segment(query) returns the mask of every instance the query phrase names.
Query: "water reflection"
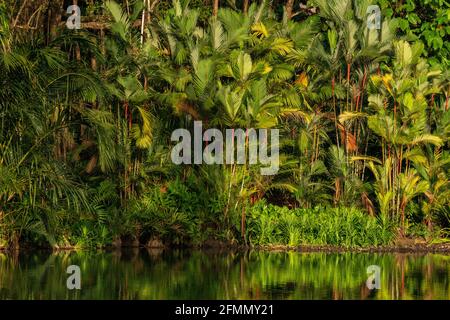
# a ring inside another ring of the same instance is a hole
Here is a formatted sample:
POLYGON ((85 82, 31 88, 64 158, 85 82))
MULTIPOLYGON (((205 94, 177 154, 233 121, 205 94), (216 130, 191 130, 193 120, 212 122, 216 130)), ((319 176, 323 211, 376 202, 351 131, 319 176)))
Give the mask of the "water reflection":
POLYGON ((55 254, 43 253, 0 254, 0 299, 446 299, 450 299, 450 256, 437 254, 312 253, 282 252, 232 252, 141 249, 112 252, 63 252, 55 254), (67 290, 66 285, 67 276, 66 268, 73 264, 81 267, 81 290, 67 290), (366 285, 368 275, 366 270, 369 265, 378 265, 381 269, 381 290, 369 290, 366 285))

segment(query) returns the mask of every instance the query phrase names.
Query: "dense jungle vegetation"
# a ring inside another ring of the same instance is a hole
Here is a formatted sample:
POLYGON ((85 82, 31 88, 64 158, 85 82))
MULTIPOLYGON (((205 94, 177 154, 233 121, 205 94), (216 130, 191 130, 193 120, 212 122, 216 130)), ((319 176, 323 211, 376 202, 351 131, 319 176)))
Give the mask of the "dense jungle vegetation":
POLYGON ((5 0, 0 5, 0 248, 25 246, 90 247, 125 244, 199 244, 213 242, 256 245, 279 244, 289 245, 312 244, 354 247, 391 244, 401 238, 419 238, 429 241, 447 241, 450 228, 449 188, 450 78, 449 68, 450 3, 444 0, 346 0, 282 1, 156 0, 93 1, 5 0), (278 128, 280 132, 280 171, 274 176, 261 176, 258 165, 173 165, 170 156, 172 148, 171 133, 178 128, 192 129, 194 120, 203 121, 203 128, 278 128), (68 5, 77 4, 82 9, 81 30, 66 28, 68 5), (379 4, 382 16, 381 30, 367 28, 368 5, 379 4))

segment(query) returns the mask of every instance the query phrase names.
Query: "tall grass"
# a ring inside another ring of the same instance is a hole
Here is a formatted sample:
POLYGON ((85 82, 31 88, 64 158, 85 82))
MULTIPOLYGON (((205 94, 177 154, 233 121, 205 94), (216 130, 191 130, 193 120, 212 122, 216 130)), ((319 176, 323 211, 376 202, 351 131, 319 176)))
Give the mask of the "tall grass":
POLYGON ((335 245, 347 247, 362 247, 384 245, 391 243, 394 237, 393 227, 391 223, 385 219, 378 218, 369 216, 357 208, 332 208, 318 207, 311 209, 291 209, 268 204, 264 201, 260 201, 250 211, 247 236, 250 243, 254 245, 280 244, 293 246, 306 244, 311 245, 335 245))

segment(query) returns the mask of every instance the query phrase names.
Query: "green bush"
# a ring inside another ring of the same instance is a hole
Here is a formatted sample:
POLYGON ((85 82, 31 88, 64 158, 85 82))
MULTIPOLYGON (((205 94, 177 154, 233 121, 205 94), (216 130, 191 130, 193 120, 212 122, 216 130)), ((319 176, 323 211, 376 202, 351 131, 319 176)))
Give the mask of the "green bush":
POLYGON ((155 237, 163 240, 167 243, 176 244, 181 244, 190 243, 197 244, 207 240, 209 233, 209 226, 215 219, 210 213, 211 198, 201 196, 201 191, 196 188, 194 183, 190 177, 187 181, 182 181, 177 179, 168 183, 167 186, 163 187, 157 185, 146 190, 144 194, 138 198, 134 199, 128 211, 128 217, 135 226, 137 235, 141 240, 155 237))
POLYGON ((402 2, 385 0, 377 0, 381 8, 383 17, 391 18, 396 17, 398 24, 399 34, 406 36, 411 41, 422 42, 425 46, 425 56, 427 56, 429 64, 441 64, 444 66, 448 66, 450 62, 450 44, 447 40, 450 34, 450 5, 448 1, 440 0, 407 0, 402 2))

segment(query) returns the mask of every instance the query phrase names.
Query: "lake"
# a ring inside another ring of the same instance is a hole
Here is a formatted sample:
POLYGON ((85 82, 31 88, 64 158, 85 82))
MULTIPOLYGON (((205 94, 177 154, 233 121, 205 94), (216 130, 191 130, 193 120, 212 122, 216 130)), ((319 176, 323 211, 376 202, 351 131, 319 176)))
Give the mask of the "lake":
POLYGON ((249 251, 245 252, 217 251, 136 249, 132 250, 89 252, 62 252, 58 253, 22 251, 18 254, 0 253, 0 299, 389 299, 450 299, 450 255, 438 254, 372 253, 316 253, 249 251), (81 273, 81 290, 68 290, 65 283, 70 275, 65 272, 70 264, 79 266, 81 273), (380 289, 368 290, 366 283, 368 277, 367 268, 372 265, 379 266, 380 274, 379 281, 380 289))

